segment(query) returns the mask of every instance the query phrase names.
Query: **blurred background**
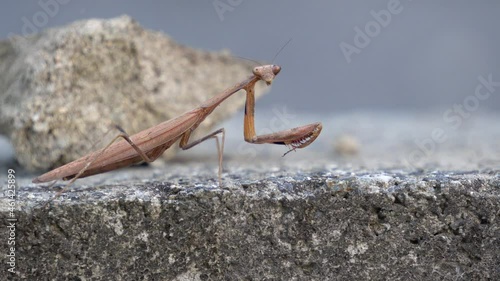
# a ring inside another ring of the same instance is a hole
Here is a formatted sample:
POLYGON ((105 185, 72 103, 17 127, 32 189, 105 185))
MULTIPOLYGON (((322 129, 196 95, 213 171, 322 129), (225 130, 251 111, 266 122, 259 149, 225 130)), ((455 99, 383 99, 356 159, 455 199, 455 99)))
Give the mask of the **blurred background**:
MULTIPOLYGON (((206 50, 229 49, 235 55, 261 61, 271 61, 281 47, 292 37, 292 41, 274 61, 284 68, 273 87, 273 91, 259 102, 263 107, 286 103, 292 110, 324 112, 367 108, 409 110, 448 107, 474 92, 478 76, 491 74, 500 81, 500 1, 474 1, 458 0, 436 1, 387 0, 363 1, 259 1, 233 0, 185 1, 96 1, 42 0, 37 1, 10 1, 3 3, 1 11, 0 39, 6 39, 9 34, 23 34, 25 22, 44 23, 43 18, 36 19, 37 12, 44 11, 43 3, 60 1, 59 12, 49 16, 47 23, 35 28, 41 29, 68 24, 78 19, 115 17, 127 13, 146 28, 164 32, 183 44, 206 50), (368 37, 358 36, 355 29, 361 30, 368 37), (392 12, 390 18, 385 17, 382 10, 392 12)), ((500 110, 500 92, 479 107, 484 110, 500 110)))
MULTIPOLYGON (((116 17, 126 13, 146 28, 164 32, 180 43, 193 47, 208 50, 229 49, 234 55, 261 61, 271 62, 280 48, 291 38, 291 42, 279 54, 274 62, 283 68, 270 93, 259 100, 258 111, 264 112, 285 106, 290 113, 298 115, 310 113, 319 114, 362 112, 399 112, 408 115, 426 112, 429 119, 441 124, 453 125, 452 121, 443 120, 443 113, 458 106, 474 108, 468 111, 496 113, 500 108, 500 86, 493 90, 487 100, 471 100, 481 77, 500 82, 500 15, 500 1, 491 0, 479 1, 454 0, 438 1, 387 0, 361 1, 269 1, 225 0, 193 1, 97 1, 42 0, 38 1, 11 1, 3 3, 1 11, 0 39, 7 39, 9 35, 29 33, 31 29, 25 27, 27 22, 36 23, 35 29, 43 29, 67 24, 79 19, 116 17), (36 17, 49 2, 59 1, 58 11, 45 20, 36 17)), ((364 124, 371 118, 360 118, 357 124, 364 124)), ((424 132, 424 137, 431 134, 432 122, 429 129, 424 132)), ((346 116, 345 126, 353 125, 346 116)), ((242 123, 239 115, 235 125, 242 123)), ((492 130, 499 131, 498 123, 492 130)), ((235 134, 241 140, 241 131, 235 134)))

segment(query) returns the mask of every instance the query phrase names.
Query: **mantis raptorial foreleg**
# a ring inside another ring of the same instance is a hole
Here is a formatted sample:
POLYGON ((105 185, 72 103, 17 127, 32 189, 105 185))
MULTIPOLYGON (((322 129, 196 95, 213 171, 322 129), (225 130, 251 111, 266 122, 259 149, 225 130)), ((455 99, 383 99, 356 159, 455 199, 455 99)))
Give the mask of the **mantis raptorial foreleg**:
POLYGON ((255 103, 255 95, 254 91, 255 81, 254 83, 250 83, 244 88, 246 92, 245 116, 244 119, 244 138, 248 143, 261 144, 265 143, 285 145, 290 148, 283 156, 296 149, 305 147, 314 141, 319 134, 322 128, 320 123, 316 123, 300 127, 264 135, 257 135, 255 131, 254 119, 255 103))

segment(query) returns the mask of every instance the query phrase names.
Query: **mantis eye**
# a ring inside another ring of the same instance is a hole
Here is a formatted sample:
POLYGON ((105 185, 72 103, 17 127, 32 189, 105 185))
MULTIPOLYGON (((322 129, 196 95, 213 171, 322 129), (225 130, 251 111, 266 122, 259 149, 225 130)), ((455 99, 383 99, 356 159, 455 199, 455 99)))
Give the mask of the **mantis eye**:
POLYGON ((272 68, 272 72, 276 75, 281 71, 281 67, 277 65, 273 65, 272 68))

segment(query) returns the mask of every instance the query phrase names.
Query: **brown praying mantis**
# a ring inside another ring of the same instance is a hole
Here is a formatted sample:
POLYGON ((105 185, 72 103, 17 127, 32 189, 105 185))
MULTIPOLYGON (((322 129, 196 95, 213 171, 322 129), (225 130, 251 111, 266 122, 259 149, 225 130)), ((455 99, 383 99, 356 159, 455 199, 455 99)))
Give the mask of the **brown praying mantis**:
POLYGON ((282 68, 277 65, 263 65, 254 68, 252 76, 208 100, 198 107, 174 118, 130 136, 123 129, 116 127, 121 133, 102 149, 48 172, 34 179, 32 183, 42 183, 61 179, 70 181, 56 196, 62 194, 76 179, 106 172, 144 162, 153 162, 167 149, 179 140, 180 149, 187 150, 208 139, 215 138, 217 144, 219 165, 218 175, 219 185, 221 185, 222 166, 225 130, 221 128, 199 139, 189 143, 190 135, 218 105, 235 93, 243 89, 246 93, 246 99, 244 121, 244 141, 255 144, 262 144, 266 143, 284 145, 290 148, 284 155, 291 151, 308 146, 317 138, 322 129, 322 123, 315 123, 265 135, 256 135, 254 124, 254 111, 255 105, 254 86, 261 79, 269 86, 282 68), (219 142, 219 133, 222 138, 222 143, 219 142))

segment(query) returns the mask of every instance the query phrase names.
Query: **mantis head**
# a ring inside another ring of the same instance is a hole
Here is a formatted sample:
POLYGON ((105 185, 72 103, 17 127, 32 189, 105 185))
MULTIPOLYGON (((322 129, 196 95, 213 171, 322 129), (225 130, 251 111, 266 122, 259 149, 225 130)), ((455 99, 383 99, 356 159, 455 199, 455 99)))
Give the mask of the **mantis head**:
POLYGON ((253 74, 262 80, 266 82, 267 86, 271 84, 275 76, 280 72, 281 68, 280 66, 276 65, 263 65, 261 66, 255 67, 253 70, 253 74))

